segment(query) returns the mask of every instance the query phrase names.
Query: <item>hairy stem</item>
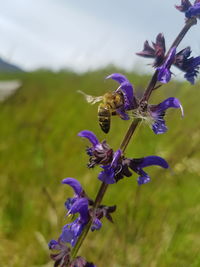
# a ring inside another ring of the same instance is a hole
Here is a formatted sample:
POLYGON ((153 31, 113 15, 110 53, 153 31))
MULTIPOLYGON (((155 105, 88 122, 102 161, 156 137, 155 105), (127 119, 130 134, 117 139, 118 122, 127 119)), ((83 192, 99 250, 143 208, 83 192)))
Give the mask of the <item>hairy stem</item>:
POLYGON ((120 146, 120 148, 124 153, 130 141, 132 136, 136 129, 138 125, 141 120, 142 119, 135 119, 131 124, 120 146))
MULTIPOLYGON (((166 55, 166 59, 172 47, 177 47, 180 43, 190 28, 197 23, 197 22, 196 18, 192 18, 187 20, 183 28, 178 35, 172 44, 169 50, 166 55)), ((135 119, 131 124, 127 131, 123 140, 120 146, 120 148, 124 153, 126 149, 133 135, 133 134, 138 126, 141 119, 135 119)), ((75 258, 82 244, 88 233, 92 223, 92 218, 85 227, 82 233, 79 237, 75 246, 72 250, 71 257, 75 258)), ((141 102, 148 102, 149 98, 150 98, 151 94, 155 87, 157 82, 158 71, 156 70, 153 75, 147 87, 141 100, 141 102)), ((108 185, 103 182, 101 185, 96 197, 94 205, 94 210, 100 205, 103 198, 108 187, 108 185)))

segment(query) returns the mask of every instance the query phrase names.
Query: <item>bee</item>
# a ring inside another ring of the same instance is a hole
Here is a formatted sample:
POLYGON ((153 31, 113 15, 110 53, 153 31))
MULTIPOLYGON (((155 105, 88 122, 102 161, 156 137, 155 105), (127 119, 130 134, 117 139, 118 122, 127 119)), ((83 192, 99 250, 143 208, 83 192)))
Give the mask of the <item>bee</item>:
POLYGON ((82 94, 83 94, 87 102, 91 104, 94 104, 101 101, 103 102, 99 104, 98 109, 98 116, 99 124, 103 132, 108 133, 110 129, 111 120, 111 116, 113 115, 117 115, 117 114, 116 110, 124 105, 124 98, 122 93, 114 91, 115 92, 109 92, 102 96, 95 97, 90 95, 88 95, 81 91, 77 91, 82 94))

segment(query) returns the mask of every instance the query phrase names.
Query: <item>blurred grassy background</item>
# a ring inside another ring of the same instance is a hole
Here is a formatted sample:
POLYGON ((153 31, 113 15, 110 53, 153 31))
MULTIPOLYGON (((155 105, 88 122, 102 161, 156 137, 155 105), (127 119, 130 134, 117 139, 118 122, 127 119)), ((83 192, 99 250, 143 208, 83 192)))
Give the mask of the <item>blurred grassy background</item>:
MULTIPOLYGON (((65 215, 64 201, 73 194, 71 189, 61 184, 61 180, 66 177, 78 178, 90 196, 94 197, 100 185, 96 177, 100 169, 89 170, 85 167, 88 159, 85 153, 86 141, 76 136, 80 130, 86 129, 94 131, 100 140, 107 139, 110 145, 117 149, 130 122, 123 121, 118 118, 112 118, 112 127, 109 135, 104 135, 99 128, 97 121, 97 105, 92 106, 87 104, 77 90, 81 90, 89 94, 98 96, 110 90, 116 89, 117 84, 113 81, 104 81, 104 77, 116 70, 109 67, 105 69, 80 75, 67 71, 56 73, 45 71, 39 71, 31 73, 7 74, 0 74, 0 80, 9 79, 20 79, 24 85, 12 96, 0 105, 0 177, 0 195, 1 199, 0 212, 0 252, 1 266, 14 266, 18 267, 33 266, 53 266, 53 262, 49 261, 48 241, 59 236, 62 226, 67 223, 65 215)), ((171 82, 154 92, 151 102, 155 104, 167 97, 174 96, 178 97, 184 106, 185 116, 183 120, 179 110, 169 110, 167 118, 168 134, 155 136, 147 125, 142 125, 130 144, 126 153, 128 157, 139 157, 151 155, 163 156, 170 164, 172 170, 164 170, 153 166, 147 170, 152 178, 152 182, 138 188, 135 175, 109 187, 104 203, 108 205, 117 204, 117 210, 114 216, 114 226, 105 220, 102 228, 99 232, 90 233, 81 250, 80 254, 100 266, 121 267, 146 266, 150 267, 159 266, 200 266, 200 167, 199 159, 200 153, 200 130, 199 101, 200 97, 199 82, 193 87, 186 83, 171 82)), ((136 91, 139 95, 147 84, 150 77, 124 72, 135 86, 136 91)))

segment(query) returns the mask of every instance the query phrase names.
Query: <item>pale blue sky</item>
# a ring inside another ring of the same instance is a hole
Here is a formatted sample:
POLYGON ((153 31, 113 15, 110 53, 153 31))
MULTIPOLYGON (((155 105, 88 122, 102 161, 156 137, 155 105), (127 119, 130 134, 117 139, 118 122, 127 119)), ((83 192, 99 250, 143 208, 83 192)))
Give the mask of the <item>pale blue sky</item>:
MULTIPOLYGON (((137 65, 140 69, 145 65, 151 61, 135 56, 135 52, 142 50, 143 43, 146 39, 153 40, 159 32, 163 32, 166 38, 167 47, 169 46, 174 38, 181 28, 184 22, 184 16, 174 8, 174 4, 179 4, 181 0, 149 0, 151 1, 118 0, 102 1, 87 0, 0 0, 1 5, 0 24, 0 34, 1 38, 0 47, 0 55, 19 65, 28 70, 40 67, 46 67, 56 69, 68 67, 78 71, 85 71, 89 69, 95 69, 110 63, 129 69, 137 65)), ((196 25, 191 31, 180 47, 191 45, 195 55, 200 54, 200 25, 196 25)))

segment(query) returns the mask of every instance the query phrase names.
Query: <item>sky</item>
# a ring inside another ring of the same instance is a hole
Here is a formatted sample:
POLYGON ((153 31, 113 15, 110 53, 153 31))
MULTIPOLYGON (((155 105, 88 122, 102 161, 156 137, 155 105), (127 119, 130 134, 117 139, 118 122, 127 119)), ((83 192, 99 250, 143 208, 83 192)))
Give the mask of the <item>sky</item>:
MULTIPOLYGON (((135 53, 141 51, 145 40, 154 41, 157 34, 162 32, 166 39, 166 46, 169 47, 175 37, 183 26, 184 22, 184 15, 173 7, 176 4, 180 4, 180 0, 153 0, 149 1, 123 0, 100 0, 102 1, 93 0, 0 0, 1 5, 0 24, 0 34, 1 38, 0 47, 0 56, 9 61, 18 65, 26 70, 32 70, 43 67, 58 70, 61 68, 70 68, 76 71, 81 72, 106 66, 108 64, 114 64, 118 66, 129 70, 134 68, 140 71, 145 67, 145 71, 151 66, 145 66, 152 61, 136 56, 135 53)), ((197 25, 193 27, 184 40, 179 48, 183 48, 191 44, 194 57, 200 54, 200 30, 197 25)))

